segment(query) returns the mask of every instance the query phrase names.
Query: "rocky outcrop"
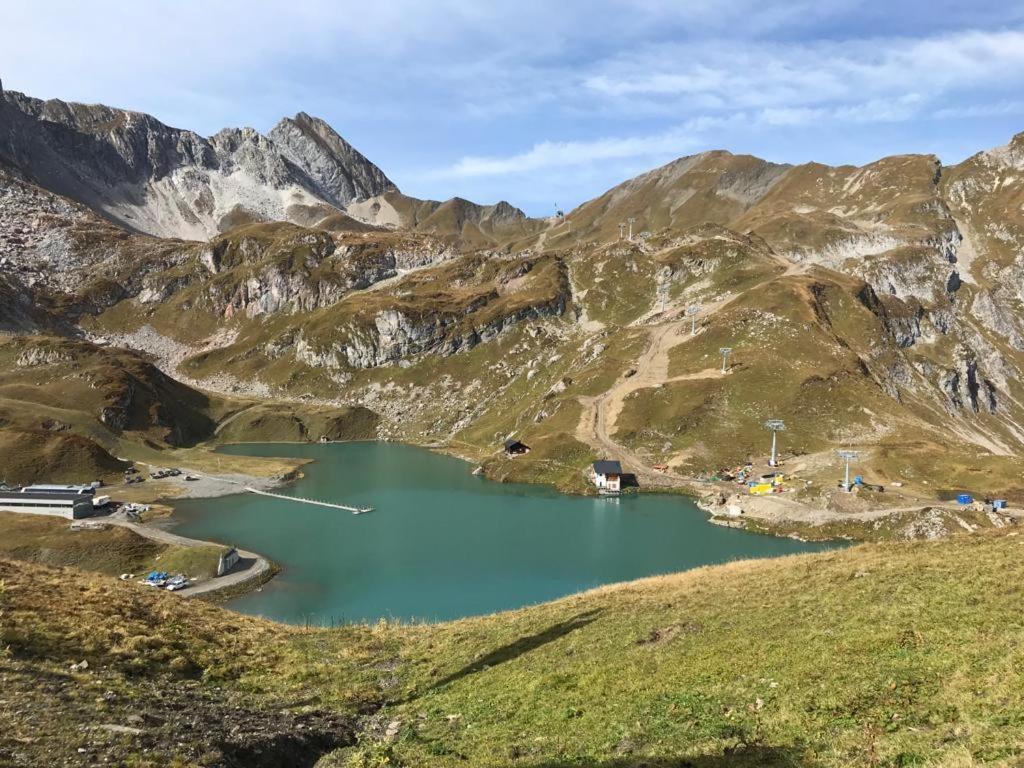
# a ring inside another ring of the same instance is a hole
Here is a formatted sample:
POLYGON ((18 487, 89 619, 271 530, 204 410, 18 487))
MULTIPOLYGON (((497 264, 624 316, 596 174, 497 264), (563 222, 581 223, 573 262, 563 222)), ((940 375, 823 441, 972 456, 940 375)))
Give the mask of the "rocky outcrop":
POLYGON ((348 292, 348 287, 342 283, 315 282, 305 273, 290 273, 276 267, 268 266, 257 274, 235 285, 228 296, 214 295, 214 305, 227 320, 241 313, 250 318, 264 317, 279 312, 310 312, 322 306, 328 306, 337 302, 348 292))
POLYGON ((993 289, 980 291, 975 295, 970 308, 971 315, 984 326, 990 329, 1000 336, 1004 337, 1015 350, 1024 350, 1024 339, 1018 318, 1013 311, 1016 297, 1002 285, 993 289))
POLYGON ((14 331, 45 327, 55 328, 67 326, 84 313, 97 313, 122 300, 142 292, 148 304, 160 301, 170 294, 162 288, 167 279, 161 276, 190 260, 195 246, 177 241, 165 241, 129 233, 100 218, 86 208, 0 170, 0 294, 10 293, 12 300, 0 303, 0 325, 14 331))
POLYGON ((996 413, 998 403, 995 386, 979 372, 977 360, 967 350, 961 350, 958 355, 960 364, 954 369, 944 371, 940 376, 938 384, 947 396, 953 409, 958 410, 969 409, 974 412, 984 411, 996 413))
POLYGON ((124 430, 128 422, 128 413, 125 407, 114 405, 109 405, 101 408, 99 419, 101 422, 113 430, 119 432, 124 430))
MULTIPOLYGON (((280 312, 309 312, 335 304, 352 291, 365 289, 402 272, 434 265, 454 257, 457 253, 447 245, 424 238, 380 240, 359 238, 339 244, 326 232, 283 225, 266 225, 240 230, 215 240, 199 254, 199 263, 220 279, 207 283, 206 294, 214 312, 228 318, 243 314, 252 319, 280 312)), ((194 280, 196 276, 181 276, 161 284, 161 275, 154 275, 153 282, 139 297, 140 301, 161 300, 194 280)))
POLYGON ((466 307, 463 313, 415 313, 401 307, 379 311, 366 323, 351 322, 337 329, 338 341, 319 342, 302 335, 295 341, 295 359, 312 367, 332 369, 356 368, 361 369, 407 363, 424 354, 450 356, 493 340, 506 331, 524 321, 559 316, 565 312, 570 295, 566 284, 565 290, 549 297, 505 311, 485 311, 491 301, 497 300, 497 294, 483 297, 475 304, 466 307))
POLYGON ((35 345, 24 348, 16 359, 15 365, 27 368, 59 364, 67 366, 72 365, 75 359, 73 355, 68 351, 59 347, 44 345, 35 345))

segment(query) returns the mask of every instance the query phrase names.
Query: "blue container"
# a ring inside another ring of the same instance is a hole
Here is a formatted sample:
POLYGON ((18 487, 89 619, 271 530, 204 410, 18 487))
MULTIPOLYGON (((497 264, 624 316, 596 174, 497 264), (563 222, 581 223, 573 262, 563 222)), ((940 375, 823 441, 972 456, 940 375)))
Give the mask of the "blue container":
POLYGON ((997 499, 992 502, 993 509, 1007 509, 1007 501, 1005 500, 997 499))
POLYGON ((967 505, 972 503, 974 498, 969 494, 959 494, 957 497, 957 503, 963 505, 967 505))
POLYGON ((863 477, 860 475, 856 475, 854 478, 854 484, 859 485, 863 485, 863 477))

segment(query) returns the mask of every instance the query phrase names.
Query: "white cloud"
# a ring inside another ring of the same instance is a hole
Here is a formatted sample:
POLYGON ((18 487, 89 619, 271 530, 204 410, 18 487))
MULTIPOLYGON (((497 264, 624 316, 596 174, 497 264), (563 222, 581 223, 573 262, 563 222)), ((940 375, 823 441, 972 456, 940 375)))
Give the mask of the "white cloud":
POLYGON ((730 108, 768 107, 787 109, 801 106, 904 96, 911 93, 939 94, 961 89, 1023 80, 1024 76, 1024 31, 1005 30, 992 32, 970 31, 919 39, 892 38, 786 44, 770 43, 735 43, 725 40, 692 45, 668 45, 620 56, 603 63, 581 83, 598 97, 642 99, 702 99, 730 108))
POLYGON ((938 109, 933 112, 932 116, 938 119, 953 119, 1010 116, 1024 114, 1024 101, 1010 100, 1003 100, 990 103, 969 104, 938 109))
MULTIPOLYGON (((816 126, 886 124, 886 130, 852 135, 839 151, 887 152, 892 135, 900 132, 903 149, 932 138, 913 121, 1021 115, 1019 91, 1024 76, 1024 20, 1018 0, 892 0, 884 5, 853 0, 591 0, 492 2, 473 0, 299 0, 284 7, 276 0, 176 0, 175 4, 116 0, 3 0, 4 45, 0 46, 0 74, 6 87, 39 96, 94 101, 146 111, 171 124, 209 134, 228 124, 268 129, 283 115, 305 110, 326 118, 404 187, 410 181, 422 195, 482 194, 494 200, 518 189, 529 196, 537 179, 590 196, 612 177, 706 147, 739 147, 784 160, 824 157, 836 138, 816 126)), ((957 148, 975 146, 974 123, 947 138, 957 148)))
POLYGON ((745 115, 734 115, 727 118, 705 116, 692 119, 681 125, 655 134, 630 137, 610 137, 586 141, 545 141, 536 144, 527 151, 507 156, 466 156, 452 166, 433 171, 428 174, 440 177, 457 177, 498 176, 528 173, 540 170, 590 165, 604 161, 663 156, 677 156, 702 145, 702 134, 712 129, 724 127, 745 120, 745 115))
MULTIPOLYGON (((833 124, 900 123, 924 117, 976 116, 1017 113, 1020 101, 1003 101, 996 105, 938 109, 932 106, 965 89, 1024 80, 1024 31, 980 32, 972 31, 918 40, 862 40, 791 45, 747 45, 736 51, 726 44, 657 46, 597 65, 598 74, 584 74, 579 81, 594 98, 614 102, 621 111, 643 111, 650 105, 664 113, 701 107, 709 113, 658 133, 580 141, 544 141, 523 152, 508 155, 466 156, 454 164, 431 173, 436 177, 499 177, 563 167, 583 166, 612 159, 675 156, 702 146, 706 131, 744 123, 771 129, 833 124)), ((610 109, 607 104, 592 109, 610 109)))
POLYGON ((910 120, 919 115, 925 100, 921 95, 912 93, 901 97, 890 99, 875 99, 863 102, 827 107, 780 107, 766 108, 757 112, 756 119, 758 123, 772 127, 803 126, 830 121, 848 123, 871 123, 900 122, 910 120))

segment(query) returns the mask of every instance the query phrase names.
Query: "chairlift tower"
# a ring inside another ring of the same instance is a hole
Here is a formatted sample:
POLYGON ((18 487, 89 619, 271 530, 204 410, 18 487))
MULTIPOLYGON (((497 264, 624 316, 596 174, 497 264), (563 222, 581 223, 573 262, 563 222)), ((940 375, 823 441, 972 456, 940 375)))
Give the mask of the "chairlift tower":
POLYGON ((698 305, 692 305, 687 308, 687 313, 691 319, 691 334, 692 336, 696 334, 696 317, 699 313, 702 308, 698 305))
POLYGON ((851 488, 850 477, 850 463, 857 458, 859 452, 852 450, 840 450, 836 452, 845 462, 845 474, 843 487, 846 492, 849 492, 851 488))
POLYGON ((621 242, 624 238, 626 225, 624 222, 620 222, 618 226, 619 230, 619 239, 621 242))
POLYGON ((661 305, 661 313, 664 314, 669 293, 669 284, 666 282, 660 282, 657 290, 661 305))
POLYGON ((729 356, 733 349, 729 347, 723 347, 719 350, 722 355, 723 359, 721 372, 724 374, 727 373, 728 365, 728 360, 729 356))
POLYGON ((629 226, 629 232, 628 239, 631 243, 633 240, 633 225, 636 221, 636 218, 631 217, 626 220, 629 226))
POLYGON ((769 462, 769 466, 774 467, 778 466, 777 455, 777 432, 785 430, 785 425, 783 421, 779 419, 770 419, 765 422, 764 426, 772 432, 772 439, 771 452, 769 462))

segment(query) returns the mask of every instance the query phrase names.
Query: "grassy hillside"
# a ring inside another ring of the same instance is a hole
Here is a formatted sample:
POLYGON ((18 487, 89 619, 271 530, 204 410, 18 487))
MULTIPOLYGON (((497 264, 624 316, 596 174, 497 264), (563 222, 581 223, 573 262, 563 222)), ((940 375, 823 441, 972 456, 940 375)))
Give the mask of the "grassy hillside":
MULTIPOLYGON (((374 437, 379 417, 367 408, 244 400, 207 393, 172 379, 139 353, 59 337, 37 335, 0 338, 0 482, 21 483, 45 481, 60 482, 116 481, 129 463, 117 457, 163 464, 183 463, 210 466, 206 448, 220 442, 284 440, 302 441, 368 439, 374 437), (203 446, 197 453, 183 450, 203 446)), ((217 463, 228 467, 227 458, 217 463)))
POLYGON ((203 546, 189 548, 156 542, 125 528, 113 526, 103 530, 72 531, 67 520, 49 517, 0 512, 0 556, 26 562, 55 566, 67 566, 114 576, 124 573, 141 573, 155 569, 205 578, 214 577, 221 547, 203 546))
POLYGON ((408 764, 473 765, 672 765, 685 755, 696 765, 959 765, 1017 759, 1023 734, 1020 664, 1021 623, 1007 616, 1020 591, 1005 580, 1021 551, 1017 538, 982 537, 940 544, 865 548, 830 554, 736 564, 609 588, 504 616, 411 631, 405 657, 420 661, 411 678, 412 699, 392 714, 406 722, 396 752, 408 764))
POLYGON ((439 625, 292 629, 114 582, 0 561, 0 675, 10 695, 0 709, 0 758, 32 765, 67 759, 84 743, 89 756, 140 765, 232 765, 242 730, 258 745, 264 766, 291 759, 295 764, 326 766, 742 766, 957 766, 1017 764, 1024 743, 1023 624, 1018 618, 1024 562, 1020 537, 1002 532, 931 542, 861 546, 838 552, 732 564, 614 586, 519 611, 439 625), (173 729, 183 718, 163 696, 150 696, 158 685, 169 692, 188 690, 200 719, 184 742, 173 729), (128 724, 139 732, 81 731, 82 723, 128 724), (247 727, 227 736, 218 714, 228 722, 244 713, 247 727), (88 671, 67 673, 68 664, 88 660, 88 671))
POLYGON ((99 478, 111 479, 128 465, 117 456, 141 457, 166 448, 192 446, 213 436, 215 423, 229 406, 224 399, 215 398, 168 377, 140 354, 55 336, 19 336, 0 339, 0 460, 4 469, 0 478, 9 482, 52 481, 84 482, 99 478))
POLYGON ((130 465, 116 458, 100 445, 86 437, 74 434, 56 434, 43 430, 23 430, 15 428, 0 428, 0 464, 3 468, 1 479, 11 484, 37 482, 45 479, 54 482, 77 483, 116 476, 120 472, 130 465))
POLYGON ((290 404, 257 403, 243 408, 225 419, 216 435, 220 442, 297 442, 316 441, 322 437, 332 441, 374 439, 379 416, 364 408, 301 406, 290 404))
POLYGON ((422 200, 391 191, 364 201, 352 203, 348 209, 348 213, 370 223, 449 238, 465 249, 496 246, 535 235, 546 227, 546 221, 526 217, 524 213, 504 201, 494 205, 479 205, 460 198, 453 198, 445 202, 422 200))

